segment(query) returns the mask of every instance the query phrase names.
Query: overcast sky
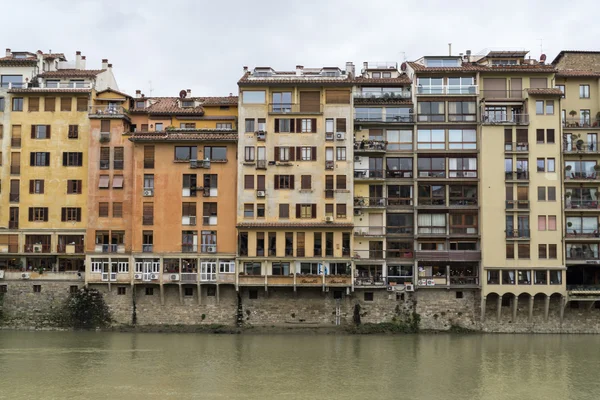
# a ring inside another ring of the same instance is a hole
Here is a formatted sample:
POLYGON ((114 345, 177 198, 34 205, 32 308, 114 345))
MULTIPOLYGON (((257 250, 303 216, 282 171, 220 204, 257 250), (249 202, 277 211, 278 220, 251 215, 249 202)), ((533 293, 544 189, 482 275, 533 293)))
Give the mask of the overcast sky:
POLYGON ((176 96, 181 89, 192 89, 193 96, 222 96, 237 91, 237 80, 242 76, 242 66, 271 66, 277 69, 294 69, 298 63, 307 67, 325 66, 344 66, 346 61, 353 61, 359 71, 363 61, 394 61, 413 60, 423 55, 446 55, 451 41, 453 55, 471 48, 474 54, 486 48, 529 49, 532 57, 540 58, 540 38, 550 62, 561 49, 600 50, 600 28, 596 21, 600 13, 600 3, 596 0, 559 1, 553 0, 539 1, 425 0, 406 2, 395 0, 358 1, 354 0, 308 0, 291 2, 268 0, 239 1, 173 0, 118 1, 108 0, 28 0, 11 2, 8 12, 11 17, 4 17, 0 26, 0 34, 6 47, 14 50, 63 52, 71 62, 77 49, 87 56, 87 68, 99 68, 102 57, 114 64, 114 71, 120 89, 133 95, 136 89, 155 96, 176 96))

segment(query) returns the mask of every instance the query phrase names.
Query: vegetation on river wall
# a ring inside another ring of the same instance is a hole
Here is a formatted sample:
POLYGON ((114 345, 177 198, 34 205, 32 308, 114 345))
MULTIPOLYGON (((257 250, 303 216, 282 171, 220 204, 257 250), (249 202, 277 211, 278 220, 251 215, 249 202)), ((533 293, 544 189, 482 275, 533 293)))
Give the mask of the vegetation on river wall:
POLYGON ((103 297, 102 293, 95 289, 90 289, 84 287, 73 293, 66 299, 63 309, 58 311, 56 315, 56 323, 65 327, 71 327, 77 329, 89 329, 106 328, 111 325, 112 321, 109 309, 103 297))

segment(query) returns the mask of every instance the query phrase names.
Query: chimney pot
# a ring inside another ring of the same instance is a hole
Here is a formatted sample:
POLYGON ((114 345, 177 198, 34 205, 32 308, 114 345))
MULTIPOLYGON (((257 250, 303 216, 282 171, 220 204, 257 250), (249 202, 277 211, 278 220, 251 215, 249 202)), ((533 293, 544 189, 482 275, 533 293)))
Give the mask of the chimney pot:
POLYGON ((108 59, 102 59, 102 65, 101 69, 107 69, 108 67, 108 59))
POLYGON ((76 55, 81 55, 81 51, 76 51, 76 55))
POLYGON ((40 50, 37 50, 37 54, 42 54, 44 53, 40 50))
POLYGON ((103 64, 104 63, 108 63, 108 59, 102 59, 103 64))
POLYGON ((10 48, 6 48, 6 56, 9 57, 11 56, 11 50, 10 48))
POLYGON ((243 66, 243 71, 246 72, 248 71, 248 66, 243 66))
POLYGON ((86 60, 86 56, 82 56, 81 58, 82 60, 86 60))
POLYGON ((106 65, 109 67, 107 68, 112 68, 113 64, 111 63, 106 65))
POLYGON ((229 95, 231 98, 233 95, 233 93, 230 92, 229 95))

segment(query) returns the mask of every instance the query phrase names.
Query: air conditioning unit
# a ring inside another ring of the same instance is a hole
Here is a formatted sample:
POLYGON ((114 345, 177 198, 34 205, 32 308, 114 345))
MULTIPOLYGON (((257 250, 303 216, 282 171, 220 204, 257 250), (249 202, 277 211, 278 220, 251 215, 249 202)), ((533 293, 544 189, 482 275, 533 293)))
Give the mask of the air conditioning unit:
POLYGON ((361 161, 361 157, 359 156, 355 156, 354 159, 354 161, 361 161))
POLYGON ((154 273, 150 275, 150 279, 153 280, 158 280, 159 278, 159 274, 154 273))
POLYGON ((261 190, 259 191, 257 191, 257 197, 262 198, 264 198, 266 196, 266 192, 261 190))
POLYGON ((179 274, 171 274, 170 276, 170 280, 173 281, 178 281, 179 279, 179 274))
POLYGON ((189 219, 189 225, 194 226, 196 225, 196 218, 198 217, 194 216, 190 216, 189 219))
POLYGON ((414 285, 412 284, 406 284, 404 285, 405 287, 405 291, 408 292, 414 292, 414 285))
POLYGON ((206 159, 208 160, 204 160, 202 164, 202 167, 206 169, 209 169, 210 167, 211 162, 210 159, 206 159))
POLYGON ((36 253, 41 253, 43 248, 41 244, 36 244, 38 245, 33 245, 33 252, 36 253))
POLYGON ((334 221, 334 220, 333 216, 326 216, 325 218, 325 222, 330 223, 334 221))
POLYGON ((134 274, 134 279, 137 280, 141 280, 142 278, 142 274, 140 273, 136 273, 138 274, 134 274))
POLYGON ((392 286, 387 286, 387 291, 394 291, 394 287, 392 286))
POLYGON ((0 270, 0 279, 4 279, 4 270, 0 270))
POLYGON ((216 253, 216 246, 208 246, 207 248, 207 252, 210 253, 216 253))
POLYGON ((354 210, 354 215, 357 216, 363 215, 362 211, 357 209, 354 210))
POLYGON ((21 279, 29 279, 30 277, 30 273, 22 273, 21 275, 21 279))
POLYGON ((195 169, 198 168, 198 161, 196 160, 190 160, 190 167, 191 169, 195 169))
POLYGON ((144 197, 152 197, 154 192, 153 189, 144 189, 143 194, 144 197))
POLYGON ((336 140, 345 140, 345 132, 339 132, 337 133, 336 134, 336 140))

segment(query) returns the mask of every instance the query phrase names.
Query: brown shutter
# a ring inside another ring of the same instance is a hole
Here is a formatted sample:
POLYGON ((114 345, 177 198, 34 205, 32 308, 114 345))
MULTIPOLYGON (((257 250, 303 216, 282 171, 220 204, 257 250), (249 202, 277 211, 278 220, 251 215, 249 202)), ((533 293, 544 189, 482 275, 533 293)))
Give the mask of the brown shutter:
POLYGON ((296 160, 295 153, 295 147, 289 147, 289 159, 290 161, 294 161, 296 160))
POLYGON ((304 91, 300 93, 300 112, 320 112, 320 91, 304 91))
POLYGON ((275 189, 279 189, 279 175, 274 175, 274 187, 275 189))
POLYGON ((36 127, 35 125, 31 125, 31 138, 34 139, 35 137, 35 131, 36 127))
POLYGON ((336 132, 346 132, 346 118, 337 118, 336 121, 336 132))
POLYGON ((77 215, 76 219, 79 223, 81 220, 81 208, 77 208, 76 211, 76 215, 77 215))
POLYGON ((45 181, 43 180, 41 180, 41 184, 40 187, 41 193, 44 193, 45 192, 44 187, 45 181))
POLYGON ((33 207, 29 207, 29 217, 28 215, 29 219, 27 220, 32 221, 33 221, 33 216, 34 214, 33 207))
POLYGON ((296 218, 299 219, 301 218, 301 206, 300 204, 296 204, 296 218))
POLYGON ((64 207, 62 208, 61 209, 61 221, 66 221, 66 217, 67 211, 66 213, 67 209, 64 207))
POLYGON ((504 129, 505 143, 512 143, 512 128, 506 128, 504 129))
POLYGON ((317 120, 316 118, 312 118, 311 121, 311 131, 312 133, 316 133, 317 131, 317 120))
POLYGON ((290 175, 289 177, 290 183, 290 189, 294 189, 295 188, 294 181, 294 175, 290 175))
POLYGON ((50 139, 51 137, 51 125, 46 125, 46 138, 50 139))
POLYGON ((254 175, 245 175, 244 180, 244 189, 254 189, 254 175))
POLYGON ((302 129, 302 119, 298 119, 300 118, 296 119, 296 128, 295 132, 297 133, 301 133, 302 129))
POLYGON ((279 148, 280 147, 276 146, 274 148, 274 159, 275 161, 279 161, 280 157, 279 159, 279 148))
POLYGON ((311 207, 311 216, 312 218, 316 218, 316 204, 312 204, 311 207))
POLYGON ((44 221, 48 222, 48 216, 49 218, 48 214, 49 214, 48 212, 48 208, 46 207, 43 208, 44 216, 44 221))
POLYGON ((295 118, 294 120, 293 118, 289 120, 290 122, 290 132, 295 132, 295 118))
POLYGON ((317 147, 315 146, 312 147, 311 155, 311 159, 312 161, 316 161, 317 159, 317 147))
POLYGON ((279 119, 275 119, 274 124, 274 131, 275 133, 279 133, 279 119))
POLYGON ((296 149, 296 159, 298 160, 302 160, 302 147, 298 147, 294 148, 296 149))
POLYGON ((34 180, 30 180, 29 183, 29 193, 34 193, 34 180))
POLYGON ((526 129, 518 129, 516 130, 517 142, 520 143, 528 143, 528 130, 526 129))
POLYGON ((257 175, 257 190, 265 190, 265 175, 257 175))

